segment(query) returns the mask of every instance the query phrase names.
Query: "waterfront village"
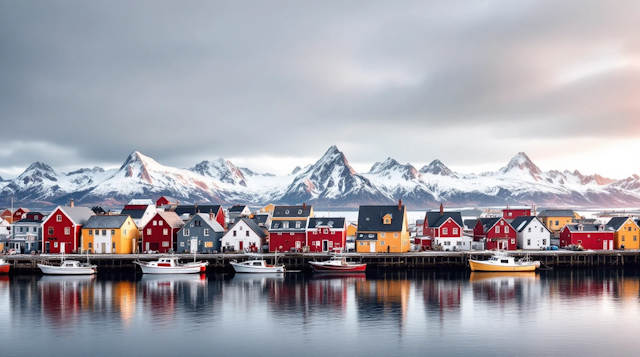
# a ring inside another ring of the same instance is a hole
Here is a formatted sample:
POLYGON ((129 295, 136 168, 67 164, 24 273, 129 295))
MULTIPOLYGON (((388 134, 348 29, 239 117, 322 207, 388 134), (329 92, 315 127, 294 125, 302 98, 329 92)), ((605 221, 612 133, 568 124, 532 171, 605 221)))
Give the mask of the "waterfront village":
POLYGON ((314 252, 400 253, 430 250, 451 251, 492 250, 547 250, 556 249, 587 250, 640 250, 638 220, 631 216, 615 216, 603 221, 581 217, 571 209, 547 209, 536 212, 535 206, 506 207, 488 213, 480 210, 448 210, 441 204, 439 209, 424 211, 424 218, 410 223, 407 218, 407 210, 401 199, 395 205, 363 205, 359 207, 357 221, 349 222, 344 216, 320 217, 314 215, 313 205, 282 206, 270 204, 252 211, 247 205, 182 204, 172 197, 162 196, 154 202, 150 199, 133 199, 118 212, 106 211, 99 206, 89 207, 75 206, 73 200, 48 212, 32 211, 24 207, 4 209, 0 216, 0 251, 4 254, 62 254, 66 253, 117 254, 147 253, 314 252))

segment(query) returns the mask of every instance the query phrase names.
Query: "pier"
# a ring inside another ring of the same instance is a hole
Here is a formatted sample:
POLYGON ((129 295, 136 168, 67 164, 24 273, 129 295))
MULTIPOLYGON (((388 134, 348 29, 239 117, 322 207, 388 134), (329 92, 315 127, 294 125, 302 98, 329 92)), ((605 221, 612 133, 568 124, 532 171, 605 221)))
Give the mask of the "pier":
MULTIPOLYGON (((350 260, 367 263, 369 269, 467 269, 469 259, 486 260, 494 253, 490 251, 453 252, 429 251, 427 252, 392 253, 367 253, 363 254, 351 253, 344 254, 350 260)), ((519 258, 529 255, 531 259, 540 261, 542 269, 596 268, 621 268, 638 266, 640 261, 640 251, 561 251, 512 251, 508 253, 519 258)), ((70 254, 63 258, 89 262, 98 266, 98 271, 134 272, 138 269, 135 261, 152 261, 158 258, 160 254, 104 254, 80 255, 70 254)), ((3 256, 1 257, 12 264, 12 273, 39 273, 38 263, 58 264, 63 257, 59 255, 17 255, 3 256)), ((242 261, 250 258, 246 255, 242 254, 174 254, 184 261, 197 260, 209 261, 208 271, 231 271, 230 261, 235 260, 242 261)), ((279 262, 285 264, 287 269, 310 270, 309 261, 329 259, 330 255, 323 253, 284 253, 277 256, 279 262)), ((266 253, 261 256, 272 264, 276 256, 272 253, 266 253)))

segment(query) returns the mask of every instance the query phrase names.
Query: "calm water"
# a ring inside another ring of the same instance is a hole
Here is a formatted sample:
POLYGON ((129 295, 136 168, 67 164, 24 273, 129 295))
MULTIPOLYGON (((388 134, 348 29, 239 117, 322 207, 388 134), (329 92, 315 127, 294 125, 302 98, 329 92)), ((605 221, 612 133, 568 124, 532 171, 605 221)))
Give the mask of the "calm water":
POLYGON ((285 276, 227 275, 192 276, 120 276, 74 277, 24 276, 0 277, 0 356, 326 356, 400 356, 448 355, 487 356, 636 356, 640 354, 640 275, 637 271, 590 270, 586 271, 553 271, 527 275, 503 275, 495 273, 435 272, 384 273, 380 272, 346 276, 290 274, 285 276))

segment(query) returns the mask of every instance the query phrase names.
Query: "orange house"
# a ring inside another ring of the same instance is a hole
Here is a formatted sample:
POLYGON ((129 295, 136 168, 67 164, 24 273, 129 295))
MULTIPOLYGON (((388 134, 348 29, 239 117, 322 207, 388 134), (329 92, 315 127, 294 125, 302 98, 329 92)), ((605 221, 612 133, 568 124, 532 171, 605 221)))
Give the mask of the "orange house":
POLYGON ((640 242, 637 240, 640 233, 640 228, 633 220, 628 217, 613 217, 607 224, 606 229, 614 231, 614 249, 640 249, 640 242))

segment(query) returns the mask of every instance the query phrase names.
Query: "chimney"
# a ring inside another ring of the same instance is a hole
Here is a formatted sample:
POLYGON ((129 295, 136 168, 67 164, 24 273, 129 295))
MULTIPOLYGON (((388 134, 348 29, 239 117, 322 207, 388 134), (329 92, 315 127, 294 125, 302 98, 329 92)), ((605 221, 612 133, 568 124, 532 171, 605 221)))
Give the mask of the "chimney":
POLYGON ((303 210, 306 210, 306 204, 304 201, 302 206, 303 210))
POLYGON ((402 202, 401 197, 398 202, 398 210, 401 210, 402 208, 402 202))
POLYGON ((214 215, 212 209, 210 209, 209 216, 210 220, 213 220, 214 219, 214 215))
POLYGON ((74 207, 74 200, 75 199, 71 198, 69 204, 70 207, 74 207))
POLYGON ((443 214, 444 209, 443 211, 443 205, 441 202, 440 209, 440 215, 444 215, 443 214))

